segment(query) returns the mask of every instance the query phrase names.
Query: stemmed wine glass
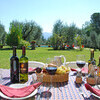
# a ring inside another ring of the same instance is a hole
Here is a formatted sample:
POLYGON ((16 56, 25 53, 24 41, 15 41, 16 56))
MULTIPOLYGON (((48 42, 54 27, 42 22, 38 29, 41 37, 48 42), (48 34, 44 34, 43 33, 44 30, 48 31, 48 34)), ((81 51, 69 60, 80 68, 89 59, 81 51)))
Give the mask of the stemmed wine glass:
POLYGON ((77 55, 77 59, 76 63, 79 68, 79 72, 78 70, 79 73, 83 67, 84 67, 86 62, 85 61, 85 55, 77 55))
POLYGON ((77 76, 81 76, 81 71, 82 69, 85 65, 86 64, 85 59, 85 55, 77 55, 77 56, 76 60, 77 58, 76 63, 79 68, 78 71, 77 76))

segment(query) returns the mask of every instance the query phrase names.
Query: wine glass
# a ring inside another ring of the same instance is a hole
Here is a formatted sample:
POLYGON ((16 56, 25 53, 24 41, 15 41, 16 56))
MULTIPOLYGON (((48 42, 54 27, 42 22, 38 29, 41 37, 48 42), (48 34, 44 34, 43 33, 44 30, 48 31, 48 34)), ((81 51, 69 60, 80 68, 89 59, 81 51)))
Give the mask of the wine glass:
POLYGON ((77 58, 76 63, 79 68, 79 72, 78 70, 79 73, 83 67, 84 67, 86 62, 85 61, 85 55, 77 55, 77 56, 76 60, 77 58))

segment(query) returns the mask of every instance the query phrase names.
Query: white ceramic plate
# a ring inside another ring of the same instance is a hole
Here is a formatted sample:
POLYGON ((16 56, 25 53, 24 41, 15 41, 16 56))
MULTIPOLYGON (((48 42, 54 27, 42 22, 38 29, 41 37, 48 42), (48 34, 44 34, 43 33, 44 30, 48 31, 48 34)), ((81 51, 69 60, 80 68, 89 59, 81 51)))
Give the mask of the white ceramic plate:
MULTIPOLYGON (((90 93, 97 98, 99 98, 100 100, 100 96, 97 95, 93 93, 90 93)), ((98 86, 96 85, 95 84, 94 88, 98 89, 100 88, 100 86, 99 84, 98 86), (99 88, 98 88, 98 87, 99 87, 99 88)))
MULTIPOLYGON (((25 97, 17 98, 12 98, 5 95, 1 92, 0 91, 0 96, 6 99, 10 99, 15 100, 25 99, 29 98, 33 96, 37 93, 37 89, 34 89, 36 90, 29 95, 25 97)), ((13 84, 8 87, 19 88, 24 87, 28 85, 22 84, 13 84)))

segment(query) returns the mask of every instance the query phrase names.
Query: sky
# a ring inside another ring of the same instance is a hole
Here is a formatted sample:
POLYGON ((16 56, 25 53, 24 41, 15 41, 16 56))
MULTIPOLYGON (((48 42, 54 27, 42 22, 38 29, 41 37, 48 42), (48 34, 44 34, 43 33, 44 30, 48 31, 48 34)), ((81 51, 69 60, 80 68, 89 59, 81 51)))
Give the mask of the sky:
POLYGON ((10 24, 13 20, 16 20, 20 22, 29 21, 34 21, 39 25, 40 25, 43 30, 43 32, 47 32, 52 33, 53 26, 56 22, 56 21, 60 19, 65 25, 65 23, 69 25, 73 23, 76 24, 77 27, 82 28, 82 25, 85 24, 86 21, 90 21, 91 16, 93 13, 100 12, 100 0, 0 0, 0 21, 5 27, 5 29, 8 33, 10 24))

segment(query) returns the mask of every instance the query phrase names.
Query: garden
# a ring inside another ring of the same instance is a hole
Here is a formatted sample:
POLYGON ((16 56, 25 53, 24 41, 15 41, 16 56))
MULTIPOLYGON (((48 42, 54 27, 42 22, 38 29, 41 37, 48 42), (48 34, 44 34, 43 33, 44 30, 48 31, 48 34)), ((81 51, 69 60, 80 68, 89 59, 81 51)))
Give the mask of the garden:
POLYGON ((44 38, 42 34, 42 29, 40 25, 33 21, 28 21, 20 22, 16 20, 10 23, 9 32, 6 32, 4 27, 1 23, 0 26, 0 67, 5 68, 9 68, 10 63, 9 62, 12 52, 12 48, 13 46, 17 46, 17 55, 19 58, 22 54, 22 46, 26 46, 26 54, 30 61, 37 61, 46 63, 46 58, 51 57, 63 55, 66 57, 67 61, 67 62, 76 60, 76 55, 83 54, 86 56, 86 62, 89 60, 90 56, 90 49, 94 49, 95 50, 95 54, 94 56, 98 65, 98 61, 100 53, 99 51, 100 49, 100 13, 94 13, 91 15, 91 19, 90 21, 85 23, 81 29, 79 28, 73 23, 70 25, 65 24, 65 23, 60 20, 57 20, 55 24, 54 22, 52 33, 52 36, 47 39, 44 38), (41 45, 47 45, 47 47, 41 47, 41 45), (78 47, 78 49, 76 49, 74 48, 78 47))

